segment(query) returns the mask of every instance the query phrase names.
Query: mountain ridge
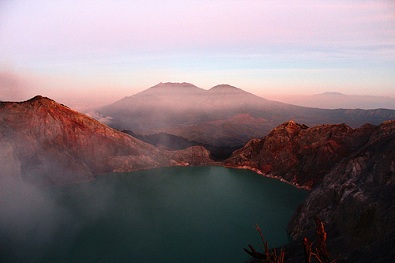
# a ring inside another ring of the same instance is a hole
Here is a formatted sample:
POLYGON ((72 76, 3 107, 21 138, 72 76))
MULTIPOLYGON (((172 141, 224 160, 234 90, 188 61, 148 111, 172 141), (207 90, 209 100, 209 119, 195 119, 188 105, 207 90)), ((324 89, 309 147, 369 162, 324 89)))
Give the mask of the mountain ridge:
POLYGON ((155 92, 163 93, 170 92, 176 92, 174 91, 181 92, 205 92, 205 90, 194 85, 190 83, 184 82, 180 83, 174 82, 161 82, 157 84, 135 95, 148 94, 155 92))
POLYGON ((228 84, 219 84, 209 89, 208 92, 215 93, 247 93, 252 94, 248 92, 241 89, 228 84))
POLYGON ((330 254, 330 263, 334 258, 338 262, 393 262, 395 247, 395 175, 395 120, 387 120, 378 125, 366 124, 358 128, 354 129, 345 124, 330 124, 311 127, 291 121, 286 122, 273 129, 266 137, 251 140, 242 148, 234 152, 223 164, 228 167, 250 169, 268 177, 272 177, 299 187, 311 190, 305 201, 298 207, 289 223, 287 230, 293 241, 284 247, 287 262, 304 262, 303 243, 304 237, 314 241, 317 234, 314 218, 319 217, 325 225, 327 247, 330 254))
POLYGON ((225 161, 225 166, 239 168, 244 168, 256 171, 270 177, 274 177, 303 188, 311 189, 322 181, 325 175, 341 160, 350 155, 368 142, 372 134, 379 126, 367 124, 355 129, 345 124, 331 124, 309 127, 303 124, 298 124, 293 121, 289 121, 282 124, 275 128, 266 136, 260 139, 254 139, 250 141, 243 147, 235 151, 230 158, 225 161))
POLYGON ((111 119, 109 125, 120 130, 130 130, 137 134, 145 135, 159 133, 166 133, 186 138, 186 139, 219 146, 232 146, 245 144, 248 140, 265 136, 273 129, 282 123, 291 120, 311 126, 329 123, 345 123, 355 128, 367 123, 378 124, 386 120, 395 118, 395 110, 379 109, 370 110, 352 109, 334 109, 330 110, 324 109, 303 107, 265 99, 227 84, 218 85, 208 90, 201 89, 193 85, 195 92, 190 92, 177 88, 185 84, 179 83, 166 83, 166 87, 175 85, 174 93, 166 89, 160 90, 151 88, 98 109, 98 115, 111 119), (247 116, 252 122, 240 124, 234 121, 234 116, 243 116, 247 116))
POLYGON ((104 173, 131 171, 166 166, 197 164, 210 162, 208 151, 199 145, 184 150, 174 151, 160 150, 153 146, 107 126, 94 119, 82 114, 43 96, 37 96, 25 102, 0 102, 0 144, 4 145, 0 151, 0 155, 4 156, 4 160, 12 160, 12 162, 3 161, 2 166, 13 172, 13 176, 41 185, 52 184, 66 184, 93 180, 96 175, 104 173))
POLYGON ((288 232, 293 239, 301 241, 302 237, 315 235, 315 230, 309 219, 316 216, 322 219, 328 234, 327 246, 335 258, 342 262, 393 262, 395 238, 395 214, 394 210, 395 204, 395 154, 394 150, 395 144, 395 120, 385 122, 374 128, 367 143, 335 165, 328 174, 326 174, 321 184, 314 188, 307 198, 297 210, 290 222, 288 228, 288 232))

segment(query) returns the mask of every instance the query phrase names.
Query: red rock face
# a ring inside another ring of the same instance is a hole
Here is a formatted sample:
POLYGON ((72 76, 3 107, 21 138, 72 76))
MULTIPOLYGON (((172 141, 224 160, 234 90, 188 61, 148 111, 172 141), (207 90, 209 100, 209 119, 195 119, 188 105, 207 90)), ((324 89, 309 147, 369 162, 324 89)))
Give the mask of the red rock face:
POLYGON ((116 171, 131 171, 164 166, 185 164, 185 158, 190 163, 198 164, 210 162, 209 153, 203 148, 198 147, 193 150, 172 152, 168 151, 162 151, 148 144, 142 142, 128 135, 108 127, 93 119, 47 98, 38 96, 28 101, 19 103, 15 102, 0 102, 0 144, 8 146, 0 148, 0 153, 13 162, 8 165, 15 175, 19 173, 24 179, 38 184, 69 184, 93 179, 94 175, 116 171))
POLYGON ((310 128, 293 122, 288 122, 279 126, 264 138, 252 140, 241 149, 237 151, 225 162, 227 166, 248 168, 289 182, 301 186, 312 189, 305 201, 298 208, 288 226, 288 232, 295 242, 285 248, 286 254, 289 258, 289 262, 302 262, 304 258, 302 250, 295 250, 295 247, 303 248, 302 241, 305 236, 314 241, 316 230, 313 218, 317 216, 324 222, 328 236, 327 243, 331 258, 343 262, 393 262, 395 238, 395 120, 385 122, 377 126, 367 124, 357 129, 353 129, 344 124, 332 125, 323 125, 310 128))
POLYGON ((395 240, 395 121, 387 121, 376 127, 365 126, 353 132, 359 134, 367 133, 371 135, 365 144, 337 163, 325 177, 322 183, 313 189, 305 201, 298 209, 289 224, 288 231, 291 237, 295 239, 300 239, 310 234, 314 235, 315 229, 310 219, 317 216, 323 220, 328 230, 328 248, 336 259, 342 262, 393 262, 395 240))
POLYGON ((326 125, 322 125, 310 128, 306 126, 291 121, 283 124, 274 129, 270 134, 261 139, 255 139, 246 144, 243 148, 235 152, 225 163, 226 166, 251 168, 259 171, 267 175, 277 177, 296 185, 310 188, 322 181, 323 177, 343 158, 348 156, 365 144, 367 143, 375 127, 370 125, 366 125, 358 129, 353 129, 344 124, 326 125))

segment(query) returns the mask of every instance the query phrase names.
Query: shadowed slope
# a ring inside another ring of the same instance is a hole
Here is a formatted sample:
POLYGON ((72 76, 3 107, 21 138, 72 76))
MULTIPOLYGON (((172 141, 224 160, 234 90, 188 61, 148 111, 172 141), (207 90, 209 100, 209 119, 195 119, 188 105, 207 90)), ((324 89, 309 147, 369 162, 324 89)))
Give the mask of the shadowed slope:
POLYGON ((327 234, 327 245, 332 259, 337 259, 337 262, 393 262, 395 250, 395 120, 384 122, 377 126, 367 124, 357 129, 353 129, 345 124, 335 125, 323 125, 311 127, 290 121, 283 124, 274 129, 270 134, 261 139, 253 139, 241 149, 234 152, 231 158, 225 161, 226 166, 252 169, 302 187, 313 188, 302 205, 298 208, 288 226, 288 232, 295 241, 285 247, 287 262, 302 262, 304 258, 302 247, 304 236, 312 240, 316 234, 316 228, 313 219, 318 216, 324 223, 327 234))
POLYGON ((395 254, 395 152, 395 121, 388 121, 377 127, 366 144, 351 155, 340 162, 325 176, 323 182, 315 188, 294 215, 289 225, 290 235, 295 239, 300 239, 304 236, 314 234, 314 227, 311 223, 310 217, 318 216, 323 220, 328 231, 328 248, 340 262, 376 262, 393 262, 395 254))

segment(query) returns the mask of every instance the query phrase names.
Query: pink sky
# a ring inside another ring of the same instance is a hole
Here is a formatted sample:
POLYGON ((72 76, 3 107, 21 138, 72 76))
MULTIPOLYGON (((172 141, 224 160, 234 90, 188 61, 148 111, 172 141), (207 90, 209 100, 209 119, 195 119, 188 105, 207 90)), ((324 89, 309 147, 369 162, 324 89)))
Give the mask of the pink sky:
POLYGON ((395 96, 395 1, 387 1, 211 1, 207 0, 161 1, 39 1, 2 0, 0 6, 0 99, 22 100, 39 93, 57 99, 71 102, 71 98, 80 98, 78 103, 95 104, 109 103, 125 96, 129 96, 160 82, 189 82, 206 89, 220 83, 228 83, 261 96, 268 97, 273 94, 314 94, 329 91, 336 91, 348 94, 361 94, 395 96))

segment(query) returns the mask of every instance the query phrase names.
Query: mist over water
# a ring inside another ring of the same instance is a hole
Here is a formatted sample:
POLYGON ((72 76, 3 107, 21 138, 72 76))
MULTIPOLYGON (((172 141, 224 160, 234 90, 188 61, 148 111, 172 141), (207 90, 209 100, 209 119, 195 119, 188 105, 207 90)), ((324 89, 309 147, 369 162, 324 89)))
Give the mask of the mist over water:
POLYGON ((25 185, 11 186, 0 203, 0 262, 187 262, 243 262, 249 258, 242 249, 250 243, 260 248, 260 240, 254 224, 259 224, 265 237, 271 246, 278 246, 288 242, 285 228, 296 207, 306 196, 306 192, 275 180, 262 177, 250 171, 230 169, 219 167, 172 167, 121 174, 115 174, 99 177, 96 181, 72 186, 43 189, 25 185))

